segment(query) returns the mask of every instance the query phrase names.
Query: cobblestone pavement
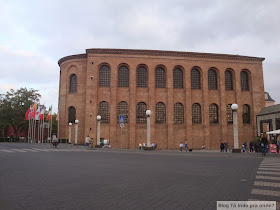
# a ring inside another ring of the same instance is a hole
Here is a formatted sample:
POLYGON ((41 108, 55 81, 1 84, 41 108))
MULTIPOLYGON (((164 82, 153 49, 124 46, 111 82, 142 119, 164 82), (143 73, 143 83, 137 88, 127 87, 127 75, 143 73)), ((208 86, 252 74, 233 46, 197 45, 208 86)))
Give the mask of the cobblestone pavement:
POLYGON ((177 151, 149 151, 102 149, 88 150, 83 147, 75 147, 68 145, 59 145, 57 149, 45 144, 10 144, 0 143, 0 209, 156 209, 216 209, 216 201, 229 201, 264 200, 280 202, 279 189, 280 157, 271 154, 267 157, 263 157, 259 154, 243 154, 221 153, 214 151, 195 152, 189 153, 177 151))

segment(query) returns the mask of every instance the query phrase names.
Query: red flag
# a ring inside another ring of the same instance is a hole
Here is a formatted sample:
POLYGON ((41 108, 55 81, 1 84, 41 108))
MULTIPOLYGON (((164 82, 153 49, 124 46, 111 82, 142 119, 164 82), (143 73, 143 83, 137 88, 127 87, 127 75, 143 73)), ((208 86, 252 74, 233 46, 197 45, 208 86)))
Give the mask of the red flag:
POLYGON ((30 106, 26 112, 25 116, 25 120, 29 120, 29 118, 30 106))
POLYGON ((46 120, 51 120, 52 114, 52 106, 48 112, 48 114, 46 120))

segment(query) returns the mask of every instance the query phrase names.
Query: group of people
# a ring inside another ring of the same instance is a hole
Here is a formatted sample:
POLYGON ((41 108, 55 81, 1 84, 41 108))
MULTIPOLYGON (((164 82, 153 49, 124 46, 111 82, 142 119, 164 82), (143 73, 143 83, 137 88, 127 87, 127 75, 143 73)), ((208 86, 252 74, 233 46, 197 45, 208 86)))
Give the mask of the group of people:
POLYGON ((224 140, 224 141, 225 142, 221 141, 220 148, 220 152, 227 152, 228 150, 229 145, 227 141, 228 140, 224 140))
MULTIPOLYGON (((144 143, 139 143, 139 150, 142 150, 142 148, 147 147, 148 143, 147 145, 147 142, 142 142, 144 143)), ((153 141, 151 145, 154 150, 156 149, 157 145, 158 144, 154 142, 153 141)))
MULTIPOLYGON (((183 147, 184 145, 182 141, 179 145, 181 152, 183 151, 183 147)), ((189 142, 185 141, 185 149, 186 153, 188 149, 188 143, 189 142)))

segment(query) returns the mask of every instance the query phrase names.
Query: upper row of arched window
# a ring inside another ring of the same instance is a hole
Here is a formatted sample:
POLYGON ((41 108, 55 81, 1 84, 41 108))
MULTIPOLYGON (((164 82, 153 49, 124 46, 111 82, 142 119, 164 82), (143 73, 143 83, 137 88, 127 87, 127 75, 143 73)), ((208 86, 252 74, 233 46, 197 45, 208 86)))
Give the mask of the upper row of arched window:
MULTIPOLYGON (((102 65, 99 70, 99 86, 110 87, 111 79, 111 68, 107 65, 102 65)), ((137 68, 136 77, 136 87, 148 87, 148 74, 146 66, 141 66, 137 68)), ((123 65, 118 70, 118 87, 129 87, 129 70, 127 66, 123 65)), ((155 88, 166 88, 166 73, 164 67, 157 67, 155 73, 155 88)), ((173 88, 184 89, 184 82, 183 71, 180 67, 173 69, 173 88)), ((218 90, 218 85, 217 70, 212 67, 208 72, 208 90, 218 90)), ((200 72, 197 68, 191 69, 191 89, 201 89, 201 77, 200 72)), ((225 72, 225 90, 233 90, 234 88, 233 78, 234 80, 233 71, 234 70, 228 69, 225 72)), ((242 70, 240 74, 241 82, 241 90, 245 91, 249 90, 249 75, 246 70, 242 70)), ((77 92, 77 75, 73 73, 70 77, 70 92, 77 92)))

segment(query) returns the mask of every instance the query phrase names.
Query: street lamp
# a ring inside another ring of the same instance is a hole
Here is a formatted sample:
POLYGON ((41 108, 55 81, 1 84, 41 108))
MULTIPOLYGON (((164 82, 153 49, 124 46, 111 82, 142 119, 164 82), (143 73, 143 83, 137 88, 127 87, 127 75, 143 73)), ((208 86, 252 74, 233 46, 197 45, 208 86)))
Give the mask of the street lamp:
POLYGON ((238 106, 237 104, 233 104, 232 103, 231 108, 233 112, 233 125, 234 141, 234 149, 239 149, 238 133, 238 128, 237 113, 238 106))
POLYGON ((71 143, 71 129, 72 123, 70 121, 69 126, 69 142, 67 143, 71 143))
POLYGON ((100 145, 100 125, 101 117, 99 114, 97 117, 97 145, 100 145))
POLYGON ((75 124, 75 143, 77 146, 78 140, 78 126, 79 120, 76 119, 75 122, 76 126, 75 124))
POLYGON ((150 140, 150 120, 151 110, 147 110, 146 112, 147 118, 147 147, 151 147, 150 140))

